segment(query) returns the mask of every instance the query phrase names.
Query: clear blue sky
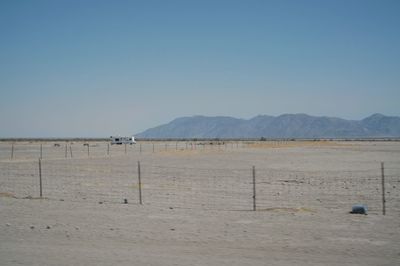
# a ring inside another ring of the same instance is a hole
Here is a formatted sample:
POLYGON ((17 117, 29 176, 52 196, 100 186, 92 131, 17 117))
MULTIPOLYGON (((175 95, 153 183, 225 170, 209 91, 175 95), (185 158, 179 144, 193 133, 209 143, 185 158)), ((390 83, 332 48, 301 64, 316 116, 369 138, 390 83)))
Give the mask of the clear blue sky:
POLYGON ((0 5, 0 137, 100 137, 115 134, 126 135, 139 132, 181 116, 202 115, 221 115, 249 118, 259 114, 278 115, 284 113, 307 113, 311 115, 337 116, 349 119, 360 119, 377 112, 389 115, 400 115, 400 1, 357 0, 309 1, 295 0, 257 1, 253 0, 229 1, 184 0, 180 1, 121 1, 1 0, 0 5))

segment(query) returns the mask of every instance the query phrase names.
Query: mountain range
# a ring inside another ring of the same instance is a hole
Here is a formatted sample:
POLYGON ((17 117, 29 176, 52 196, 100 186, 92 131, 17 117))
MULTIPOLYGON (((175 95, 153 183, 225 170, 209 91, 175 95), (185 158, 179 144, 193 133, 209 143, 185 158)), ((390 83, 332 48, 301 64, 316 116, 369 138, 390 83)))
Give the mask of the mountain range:
POLYGON ((172 121, 167 124, 154 127, 136 135, 139 138, 157 139, 166 138, 260 138, 363 138, 400 137, 400 117, 392 116, 387 116, 380 114, 374 114, 362 120, 349 120, 333 117, 328 117, 312 116, 305 114, 285 114, 278 116, 260 115, 250 119, 240 119, 231 117, 221 116, 210 117, 204 116, 181 117, 172 121))

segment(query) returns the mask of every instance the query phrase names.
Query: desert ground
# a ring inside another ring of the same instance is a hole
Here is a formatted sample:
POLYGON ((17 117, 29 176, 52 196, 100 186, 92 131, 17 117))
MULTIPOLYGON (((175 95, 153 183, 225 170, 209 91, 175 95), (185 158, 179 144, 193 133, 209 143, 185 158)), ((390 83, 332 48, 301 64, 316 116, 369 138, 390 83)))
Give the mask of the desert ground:
POLYGON ((400 141, 317 141, 211 142, 207 141, 187 142, 139 142, 134 145, 110 146, 107 142, 25 141, 14 142, 2 141, 0 147, 0 265, 247 265, 400 265, 400 141), (355 204, 362 204, 368 207, 368 215, 349 213, 355 204), (382 186, 382 161, 384 181, 382 186))

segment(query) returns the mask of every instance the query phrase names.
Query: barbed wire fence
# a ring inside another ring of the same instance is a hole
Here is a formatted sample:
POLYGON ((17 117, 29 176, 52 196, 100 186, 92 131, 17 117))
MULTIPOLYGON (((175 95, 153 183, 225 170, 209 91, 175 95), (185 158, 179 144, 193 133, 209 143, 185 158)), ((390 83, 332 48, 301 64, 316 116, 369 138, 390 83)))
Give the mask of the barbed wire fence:
POLYGON ((181 141, 145 141, 137 143, 133 145, 126 144, 120 145, 110 145, 110 143, 102 141, 89 141, 85 142, 79 141, 15 141, 0 141, 0 161, 15 160, 33 160, 38 158, 47 159, 76 158, 82 158, 109 157, 138 154, 147 154, 163 152, 184 151, 231 151, 246 148, 270 148, 289 147, 305 145, 320 146, 326 145, 327 141, 314 141, 310 140, 306 141, 272 140, 265 141, 247 140, 229 140, 181 141))
POLYGON ((125 152, 124 147, 119 147, 119 156, 89 155, 89 158, 83 159, 84 155, 64 158, 41 158, 41 169, 39 173, 39 160, 0 160, 0 192, 2 196, 21 198, 39 198, 41 189, 44 198, 65 201, 86 201, 102 203, 121 203, 126 201, 132 204, 139 204, 139 197, 141 192, 143 204, 163 207, 220 210, 238 210, 247 211, 255 209, 259 211, 289 209, 312 211, 323 209, 349 210, 352 204, 366 204, 370 213, 381 214, 386 207, 386 212, 400 214, 400 167, 387 163, 384 167, 384 183, 380 165, 369 165, 368 169, 350 171, 346 170, 316 171, 264 168, 255 166, 253 180, 253 167, 238 168, 188 167, 180 165, 162 165, 149 160, 142 162, 140 168, 141 182, 139 186, 138 162, 141 157, 129 156, 122 156, 125 152))
POLYGON ((106 142, 70 142, 60 141, 58 142, 0 142, 0 161, 15 160, 33 160, 38 158, 47 159, 76 158, 84 158, 109 157, 147 153, 145 154, 161 152, 190 150, 192 151, 213 150, 232 150, 246 147, 248 143, 241 141, 194 141, 158 142, 145 142, 132 145, 127 144, 119 145, 111 145, 106 142))
POLYGON ((196 208, 222 210, 248 210, 252 205, 252 189, 249 169, 227 169, 205 168, 180 167, 176 166, 164 166, 145 164, 143 166, 143 179, 144 202, 150 204, 179 208, 196 208))
POLYGON ((56 142, 50 143, 46 142, 44 143, 20 143, 16 144, 12 143, 0 143, 0 161, 13 160, 32 160, 37 158, 48 159, 77 158, 88 158, 104 157, 128 155, 135 153, 138 147, 134 145, 113 145, 103 142, 94 143, 90 142, 85 143, 79 142, 56 142))
MULTIPOLYGON (((351 171, 345 171, 341 170, 335 171, 304 171, 269 169, 260 169, 257 181, 262 184, 259 187, 258 200, 259 208, 272 209, 278 206, 286 208, 303 208, 310 211, 315 208, 338 209, 347 209, 354 204, 360 204, 367 205, 371 213, 380 213, 382 209, 382 191, 380 170, 378 164, 376 169, 351 171)), ((400 206, 398 205, 400 198, 399 191, 393 183, 399 182, 398 176, 392 175, 386 177, 386 187, 391 187, 390 191, 386 191, 392 200, 386 204, 391 205, 391 209, 398 212, 400 206)))

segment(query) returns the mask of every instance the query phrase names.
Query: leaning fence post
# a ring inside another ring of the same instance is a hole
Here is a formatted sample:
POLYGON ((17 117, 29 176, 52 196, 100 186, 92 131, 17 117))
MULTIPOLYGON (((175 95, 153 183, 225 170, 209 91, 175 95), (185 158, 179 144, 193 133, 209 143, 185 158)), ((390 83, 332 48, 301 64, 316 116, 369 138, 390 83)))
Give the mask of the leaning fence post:
POLYGON ((142 193, 141 188, 142 190, 141 180, 141 176, 140 161, 138 161, 138 181, 139 197, 139 202, 141 206, 142 204, 142 193))
POLYGON ((254 165, 252 169, 253 185, 253 211, 256 211, 256 180, 255 167, 254 165))
POLYGON ((382 214, 385 215, 386 213, 386 207, 385 190, 385 184, 384 167, 384 162, 381 162, 381 172, 382 188, 382 214))
POLYGON ((42 178, 41 163, 41 158, 39 158, 39 182, 40 194, 40 198, 42 198, 42 178))

